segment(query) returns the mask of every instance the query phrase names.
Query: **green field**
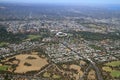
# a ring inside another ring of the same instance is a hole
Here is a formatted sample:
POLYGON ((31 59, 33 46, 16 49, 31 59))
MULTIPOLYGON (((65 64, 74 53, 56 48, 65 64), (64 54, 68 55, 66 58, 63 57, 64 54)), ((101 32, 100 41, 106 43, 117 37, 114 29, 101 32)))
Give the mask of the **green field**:
POLYGON ((4 42, 0 42, 0 47, 3 47, 8 45, 8 43, 4 42))
POLYGON ((113 70, 109 67, 103 67, 102 69, 105 71, 110 72, 113 70))
POLYGON ((33 40, 40 39, 42 37, 39 35, 28 35, 28 39, 33 40))
POLYGON ((8 68, 8 66, 0 66, 0 71, 6 71, 8 68))
POLYGON ((114 61, 112 62, 107 63, 104 65, 109 66, 116 67, 120 66, 120 61, 114 61))
POLYGON ((104 67, 102 69, 107 72, 109 72, 111 76, 115 78, 115 77, 118 78, 120 77, 120 70, 117 68, 115 68, 120 66, 120 61, 114 61, 106 63, 104 67), (111 66, 111 67, 110 68, 110 66, 111 66), (112 67, 114 68, 111 68, 112 67))
POLYGON ((115 70, 111 70, 113 71, 110 73, 112 77, 120 77, 120 71, 115 70))

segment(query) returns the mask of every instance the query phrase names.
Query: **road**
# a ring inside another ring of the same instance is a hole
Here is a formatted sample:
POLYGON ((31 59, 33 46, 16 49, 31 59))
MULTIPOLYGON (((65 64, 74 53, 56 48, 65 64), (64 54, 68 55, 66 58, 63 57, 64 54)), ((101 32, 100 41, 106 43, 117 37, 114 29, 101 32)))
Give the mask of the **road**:
POLYGON ((96 65, 97 64, 90 59, 88 57, 87 59, 90 63, 91 65, 92 63, 92 67, 95 69, 98 80, 103 80, 101 73, 99 69, 96 65))

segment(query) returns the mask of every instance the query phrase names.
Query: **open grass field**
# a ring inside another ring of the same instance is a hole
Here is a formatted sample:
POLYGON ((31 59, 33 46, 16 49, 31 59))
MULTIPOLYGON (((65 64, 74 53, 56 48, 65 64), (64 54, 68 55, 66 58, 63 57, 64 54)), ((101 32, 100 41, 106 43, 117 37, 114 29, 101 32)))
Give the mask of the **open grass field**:
POLYGON ((7 71, 7 70, 9 66, 0 66, 0 71, 7 71))
POLYGON ((113 72, 109 73, 114 77, 120 77, 120 71, 114 70, 111 71, 113 72))
POLYGON ((120 66, 120 61, 115 61, 107 63, 104 65, 115 67, 120 66))
POLYGON ((51 73, 45 72, 43 75, 43 77, 48 78, 51 76, 51 73))
POLYGON ((41 38, 41 36, 39 35, 28 35, 28 39, 33 40, 41 38))
POLYGON ((113 70, 109 67, 103 67, 102 69, 105 71, 110 72, 113 70))
POLYGON ((52 77, 54 79, 60 79, 62 77, 59 75, 54 74, 52 77))
POLYGON ((120 70, 116 68, 120 66, 120 61, 113 61, 111 62, 106 63, 104 67, 102 67, 102 70, 107 72, 111 74, 110 75, 114 78, 116 77, 116 78, 120 77, 120 70), (111 66, 111 67, 110 68, 110 66, 111 66), (114 68, 111 68, 112 67, 114 68))

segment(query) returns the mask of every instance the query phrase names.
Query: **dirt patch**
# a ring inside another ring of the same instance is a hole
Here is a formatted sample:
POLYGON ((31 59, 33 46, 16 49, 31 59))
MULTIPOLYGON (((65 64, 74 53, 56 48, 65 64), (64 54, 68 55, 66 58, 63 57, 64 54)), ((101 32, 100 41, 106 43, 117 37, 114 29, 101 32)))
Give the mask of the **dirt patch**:
POLYGON ((20 62, 16 68, 17 69, 13 72, 18 73, 25 73, 29 71, 35 71, 39 70, 43 67, 48 64, 47 59, 40 58, 36 53, 31 53, 33 54, 21 54, 16 56, 15 55, 16 59, 20 60, 20 62), (23 64, 28 63, 32 65, 30 66, 26 66, 23 64), (26 59, 29 57, 33 57, 36 59, 26 59))
POLYGON ((80 65, 84 66, 88 64, 86 62, 81 60, 80 63, 80 65))
POLYGON ((96 75, 94 70, 90 70, 90 72, 88 74, 88 80, 96 80, 96 75))
POLYGON ((78 78, 83 75, 83 71, 82 71, 80 66, 73 64, 71 66, 70 64, 70 69, 76 70, 77 72, 77 74, 74 74, 74 76, 76 79, 76 80, 80 79, 78 78))

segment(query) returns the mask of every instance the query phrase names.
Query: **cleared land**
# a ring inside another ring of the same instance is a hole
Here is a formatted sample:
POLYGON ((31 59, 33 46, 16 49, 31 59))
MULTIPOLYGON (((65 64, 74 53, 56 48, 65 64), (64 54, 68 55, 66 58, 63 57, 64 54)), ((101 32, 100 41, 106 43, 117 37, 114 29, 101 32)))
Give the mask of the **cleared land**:
POLYGON ((94 70, 90 70, 88 74, 88 78, 87 76, 88 80, 96 80, 96 75, 94 70))
POLYGON ((78 80, 80 76, 84 75, 83 74, 83 71, 81 71, 81 67, 77 65, 73 64, 71 66, 70 64, 70 69, 76 70, 77 72, 78 73, 73 75, 77 78, 75 79, 78 80))
POLYGON ((15 55, 16 59, 20 60, 20 64, 19 62, 18 67, 16 67, 15 73, 25 73, 29 71, 35 71, 39 70, 43 67, 48 64, 47 59, 43 58, 45 59, 39 57, 38 55, 25 54, 21 54, 16 56, 15 55), (30 65, 27 66, 24 64, 27 63, 31 65, 29 66, 30 65), (32 57, 35 59, 30 59, 27 57, 32 57))

